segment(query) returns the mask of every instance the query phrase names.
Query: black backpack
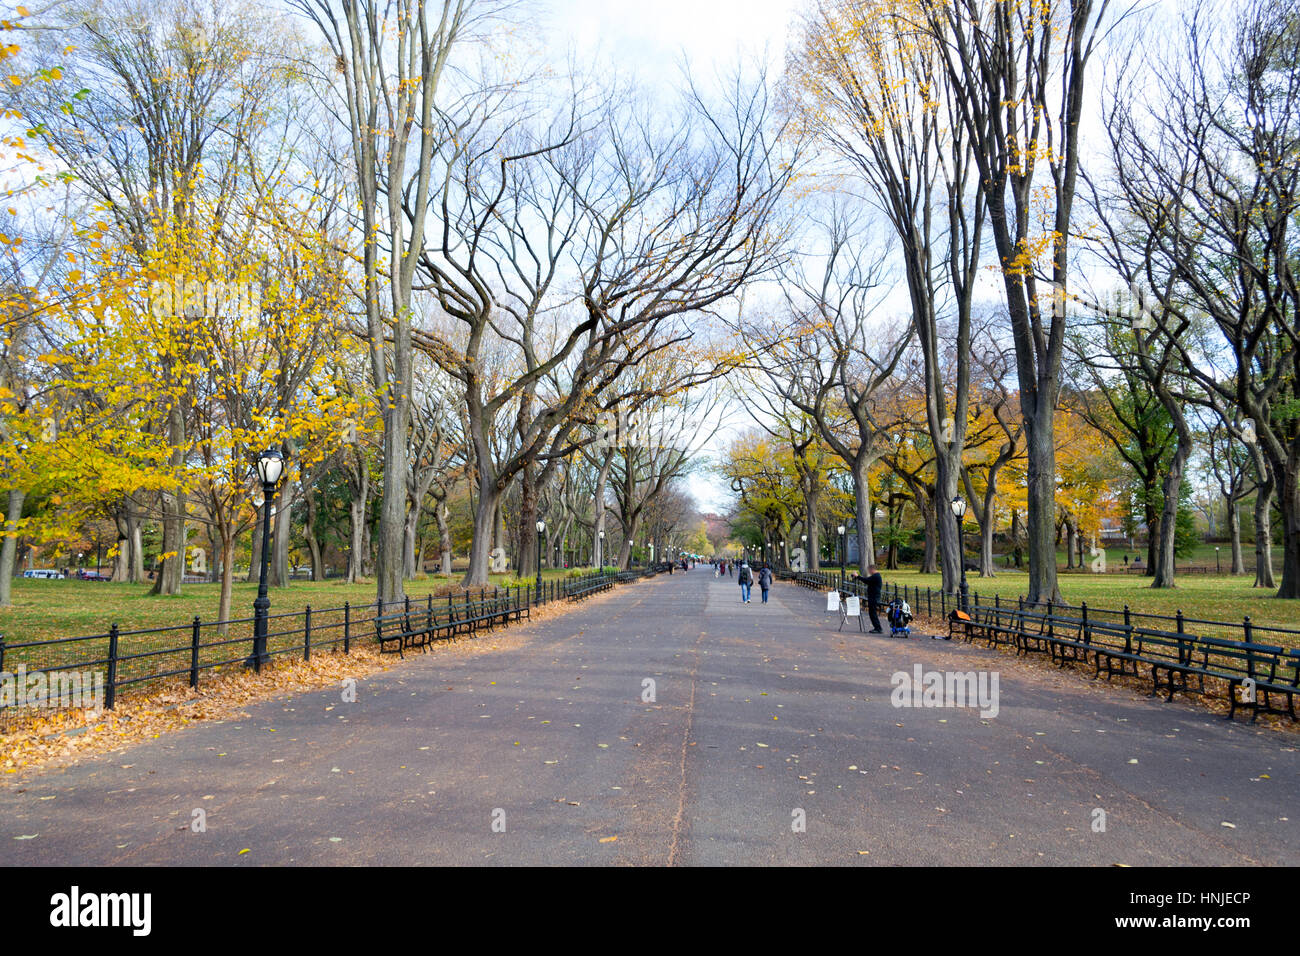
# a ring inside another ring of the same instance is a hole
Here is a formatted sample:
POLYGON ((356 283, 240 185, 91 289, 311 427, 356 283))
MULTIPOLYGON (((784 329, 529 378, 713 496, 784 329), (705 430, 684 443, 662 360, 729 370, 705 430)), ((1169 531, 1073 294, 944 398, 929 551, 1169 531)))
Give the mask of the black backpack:
POLYGON ((752 584, 752 576, 749 567, 741 567, 738 579, 738 584, 752 584))

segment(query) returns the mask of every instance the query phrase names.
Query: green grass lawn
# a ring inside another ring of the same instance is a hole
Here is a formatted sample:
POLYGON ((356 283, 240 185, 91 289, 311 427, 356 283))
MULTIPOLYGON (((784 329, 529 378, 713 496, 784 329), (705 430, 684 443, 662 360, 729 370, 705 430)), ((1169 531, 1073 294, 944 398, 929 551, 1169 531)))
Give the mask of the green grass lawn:
MULTIPOLYGON (((148 583, 138 585, 70 580, 18 579, 13 582, 13 607, 0 608, 0 634, 8 643, 105 633, 114 622, 124 631, 189 624, 196 615, 205 622, 217 619, 220 584, 185 584, 181 595, 165 597, 150 595, 148 583)), ((340 607, 347 601, 355 605, 374 604, 376 586, 371 582, 348 585, 341 580, 314 582, 303 580, 270 590, 271 614, 302 611, 308 604, 315 610, 340 607)), ((459 595, 459 573, 450 580, 434 574, 406 583, 406 591, 412 598, 446 594, 452 586, 459 595)), ((237 581, 232 592, 232 616, 237 619, 251 616, 258 585, 237 581)), ((564 578, 566 570, 543 571, 544 581, 564 578)), ((495 584, 513 580, 513 574, 492 575, 495 584)))

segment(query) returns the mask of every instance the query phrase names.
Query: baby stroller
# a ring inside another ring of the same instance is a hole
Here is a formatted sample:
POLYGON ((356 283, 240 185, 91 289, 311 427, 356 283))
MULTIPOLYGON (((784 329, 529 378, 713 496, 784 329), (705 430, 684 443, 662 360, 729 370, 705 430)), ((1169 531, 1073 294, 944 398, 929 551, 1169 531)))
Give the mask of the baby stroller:
POLYGON ((896 596, 887 607, 886 615, 890 626, 890 637, 910 638, 910 623, 913 617, 909 604, 896 596))

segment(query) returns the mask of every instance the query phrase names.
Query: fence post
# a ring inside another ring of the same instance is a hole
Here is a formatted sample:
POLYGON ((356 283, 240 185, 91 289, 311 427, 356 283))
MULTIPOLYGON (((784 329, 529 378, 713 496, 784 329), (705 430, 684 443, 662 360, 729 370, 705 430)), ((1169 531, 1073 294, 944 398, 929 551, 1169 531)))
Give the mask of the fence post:
POLYGON ((108 671, 106 685, 106 709, 113 709, 115 702, 115 686, 117 677, 119 625, 114 624, 109 627, 108 671))
POLYGON ((198 688, 198 668, 200 637, 200 619, 197 614, 193 619, 192 626, 191 649, 191 662, 189 684, 190 688, 198 688))
POLYGON ((1132 635, 1131 615, 1129 606, 1126 603, 1123 610, 1126 642, 1125 647, 1126 653, 1131 653, 1132 635))
POLYGON ((1246 615, 1243 620, 1243 635, 1246 643, 1253 643, 1252 630, 1252 623, 1249 615, 1246 615))
POLYGON ((946 618, 947 617, 946 602, 946 591, 942 589, 940 593, 941 599, 941 615, 946 618))
POLYGON ((932 602, 931 587, 927 585, 927 615, 932 617, 932 602))
POLYGON ((310 661, 310 656, 311 617, 311 606, 307 605, 304 611, 304 661, 310 661))
POLYGON ((429 633, 425 635, 428 640, 432 640, 433 622, 432 595, 431 593, 427 595, 427 620, 426 625, 429 633))
POLYGON ((350 602, 345 601, 344 610, 344 650, 345 654, 350 654, 350 602))
POLYGON ((1086 601, 1081 601, 1081 626, 1083 639, 1085 643, 1090 643, 1090 632, 1088 620, 1087 606, 1086 601))
POLYGON ((995 591, 995 611, 1000 611, 1000 595, 995 591))

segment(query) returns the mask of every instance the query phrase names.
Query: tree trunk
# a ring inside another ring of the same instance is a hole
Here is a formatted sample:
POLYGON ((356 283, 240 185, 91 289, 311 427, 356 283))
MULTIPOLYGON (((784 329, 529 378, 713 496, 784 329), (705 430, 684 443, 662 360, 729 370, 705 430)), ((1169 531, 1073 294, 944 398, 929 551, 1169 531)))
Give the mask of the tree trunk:
POLYGON ((111 580, 115 582, 122 582, 129 581, 131 577, 131 557, 132 537, 127 516, 124 511, 120 510, 114 516, 114 522, 116 529, 116 541, 111 580))
POLYGON ((488 529, 495 529, 498 513, 498 499, 500 492, 495 486, 495 480, 488 477, 485 469, 480 469, 479 493, 475 517, 475 531, 471 544, 468 570, 462 582, 463 587, 484 587, 489 584, 490 556, 493 538, 488 529))
MULTIPOLYGON (((957 442, 948 447, 940 448, 941 442, 936 441, 935 475, 936 481, 932 502, 935 526, 934 531, 938 549, 937 558, 941 575, 941 586, 946 592, 954 594, 958 591, 965 559, 961 543, 960 524, 951 507, 951 502, 957 497, 962 443, 957 442)), ((927 536, 931 529, 927 524, 927 536)))
POLYGON ((218 629, 218 634, 223 638, 227 636, 228 626, 227 622, 232 618, 233 576, 233 564, 235 548, 235 537, 223 529, 221 548, 221 570, 218 618, 221 623, 218 629))
POLYGON ((1077 535, 1078 533, 1075 521, 1067 515, 1064 522, 1066 530, 1066 539, 1067 569, 1073 569, 1076 567, 1075 558, 1077 535))
POLYGON ((1028 459, 1027 478, 1027 546, 1029 575, 1027 599, 1031 605, 1048 602, 1064 603, 1058 586, 1055 544, 1053 536, 1056 509, 1055 496, 1056 463, 1053 424, 1053 402, 1042 400, 1035 402, 1027 396, 1022 396, 1022 402, 1026 407, 1026 442, 1028 459))
POLYGON ((140 583, 145 580, 143 543, 142 534, 142 523, 140 518, 133 514, 128 518, 131 528, 131 563, 130 582, 135 583, 140 583))
POLYGON ((1300 472, 1294 461, 1288 461, 1283 473, 1282 492, 1280 498, 1284 554, 1283 561, 1282 580, 1276 596, 1280 598, 1300 598, 1300 472))
POLYGON ((394 356, 396 386, 389 400, 393 405, 385 411, 383 443, 384 460, 381 510, 379 518, 376 567, 377 598, 386 603, 400 601, 405 595, 403 578, 404 534, 407 506, 407 426, 410 404, 410 351, 408 342, 404 348, 399 345, 394 356))
POLYGON ((1154 507, 1152 489, 1148 489, 1144 506, 1144 516, 1147 526, 1147 562, 1145 572, 1148 576, 1152 575, 1158 559, 1158 544, 1161 533, 1160 529, 1161 519, 1154 507))
MULTIPOLYGON (((539 565, 540 557, 538 553, 536 525, 538 518, 539 493, 535 463, 530 460, 523 465, 520 474, 520 497, 518 531, 519 539, 517 574, 522 579, 535 578, 539 565)), ((558 530, 552 527, 547 530, 553 535, 558 530)))
POLYGON ((438 501, 435 506, 435 518, 437 525, 441 554, 440 572, 449 577, 452 573, 452 545, 448 521, 448 512, 444 501, 438 501))
POLYGON ((1235 576, 1244 575, 1245 571, 1241 540, 1241 525, 1238 499, 1234 498, 1228 502, 1227 516, 1231 546, 1231 574, 1235 576))
POLYGON ((410 581, 418 574, 416 542, 420 512, 417 507, 413 507, 408 505, 403 527, 403 579, 410 581))
POLYGON ((369 508, 369 472, 363 459, 359 464, 359 482, 353 486, 354 496, 349 506, 350 526, 350 540, 347 573, 347 583, 355 583, 364 573, 364 557, 367 547, 365 533, 369 508))
POLYGON ((926 494, 922 493, 916 496, 916 502, 923 515, 925 524, 925 534, 923 558, 920 573, 925 574, 931 574, 938 573, 937 541, 935 507, 926 494))
POLYGON ((318 507, 313 488, 304 489, 306 512, 304 534, 309 551, 312 570, 312 580, 317 582, 325 580, 325 572, 321 544, 315 532, 315 526, 318 507))
POLYGON ((248 573, 246 577, 246 583, 258 583, 260 576, 260 564, 262 549, 262 533, 263 523, 261 519, 259 507, 259 513, 253 524, 250 557, 250 564, 248 573))
MULTIPOLYGON (((163 522, 164 528, 162 552, 171 556, 163 559, 152 590, 153 594, 174 595, 181 593, 183 581, 187 545, 186 522, 186 499, 182 490, 178 489, 175 493, 163 491, 162 496, 164 516, 163 522)), ((184 466, 185 422, 180 405, 175 403, 168 413, 168 441, 172 449, 171 464, 173 475, 178 475, 184 466)))
POLYGON ((12 602, 11 593, 17 547, 17 527, 21 516, 26 493, 23 489, 13 488, 8 491, 3 540, 0 544, 0 607, 10 606, 12 602))
MULTIPOLYGON (((1160 523, 1159 547, 1157 553, 1158 563, 1154 570, 1153 588, 1175 588, 1175 556, 1177 525, 1177 514, 1180 502, 1182 479, 1185 463, 1192 450, 1192 435, 1185 425, 1175 417, 1175 423, 1178 428, 1179 436, 1162 488, 1164 498, 1160 523)), ((1176 416, 1181 413, 1170 411, 1176 416)))
POLYGON ((270 570, 270 585, 276 587, 287 587, 290 581, 288 560, 292 515, 292 499, 289 487, 283 487, 280 492, 273 500, 271 565, 270 570))
POLYGON ((861 461, 856 463, 853 472, 855 492, 855 505, 858 533, 859 555, 859 573, 864 577, 868 575, 868 568, 875 563, 874 529, 873 524, 874 517, 867 472, 867 462, 861 461))
POLYGON ((805 521, 808 532, 808 553, 807 557, 809 571, 820 571, 820 547, 819 536, 820 524, 817 518, 817 501, 818 497, 816 493, 810 494, 805 493, 805 521))

